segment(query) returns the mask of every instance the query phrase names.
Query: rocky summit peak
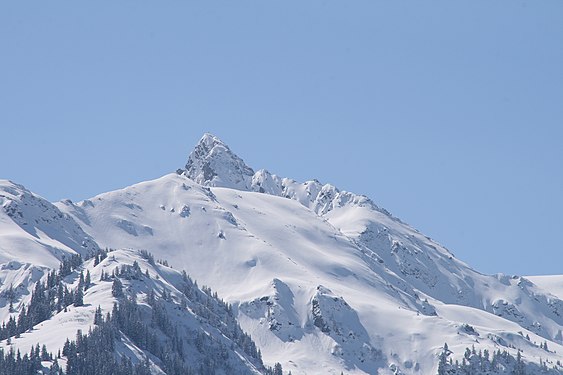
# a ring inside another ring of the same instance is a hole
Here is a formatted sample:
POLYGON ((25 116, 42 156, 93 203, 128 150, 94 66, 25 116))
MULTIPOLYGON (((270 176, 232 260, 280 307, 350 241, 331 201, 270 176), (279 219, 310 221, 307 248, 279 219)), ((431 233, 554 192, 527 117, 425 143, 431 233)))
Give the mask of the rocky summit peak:
POLYGON ((246 165, 242 159, 232 152, 228 146, 217 137, 209 133, 205 133, 189 156, 183 173, 188 177, 201 185, 232 188, 242 190, 249 190, 254 172, 251 168, 246 165))
POLYGON ((220 145, 227 149, 229 149, 227 145, 220 139, 216 136, 210 133, 204 133, 204 134, 198 143, 199 144, 195 147, 202 145, 206 145, 205 146, 210 149, 214 147, 216 145, 220 145))

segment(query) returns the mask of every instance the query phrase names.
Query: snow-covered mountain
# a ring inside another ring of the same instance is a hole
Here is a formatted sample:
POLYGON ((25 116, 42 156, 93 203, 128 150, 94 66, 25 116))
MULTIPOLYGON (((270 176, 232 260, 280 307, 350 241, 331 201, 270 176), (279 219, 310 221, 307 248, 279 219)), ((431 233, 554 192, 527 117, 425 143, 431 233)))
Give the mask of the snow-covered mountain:
MULTIPOLYGON (((230 305, 239 325, 254 339, 265 363, 271 367, 277 362, 293 374, 374 374, 379 373, 436 374, 442 357, 476 366, 479 351, 507 352, 503 360, 497 359, 497 373, 508 373, 520 365, 508 359, 521 357, 529 372, 548 367, 554 374, 563 372, 559 363, 563 358, 563 302, 556 292, 550 293, 544 285, 523 277, 502 275, 483 275, 453 256, 447 249, 396 218, 364 196, 360 196, 314 180, 301 183, 260 170, 256 172, 216 137, 205 133, 183 167, 175 173, 76 203, 67 200, 51 205, 19 186, 4 182, 3 212, 0 218, 0 255, 5 263, 0 271, 4 294, 8 285, 26 290, 54 266, 42 258, 62 260, 62 254, 74 252, 86 257, 100 248, 121 249, 113 252, 117 266, 132 265, 132 259, 160 279, 131 287, 143 304, 152 289, 160 291, 164 284, 179 305, 182 299, 174 271, 150 263, 136 255, 142 248, 215 291, 230 305), (32 223, 37 257, 25 264, 25 241, 31 232, 22 222, 32 223), (39 209, 13 211, 14 202, 29 201, 28 195, 39 209), (26 279, 21 274, 24 267, 44 267, 26 279)), ((107 287, 86 307, 71 308, 71 312, 83 311, 81 319, 66 318, 65 322, 72 321, 68 334, 80 327, 86 331, 98 303, 105 312, 114 302, 107 287)), ((43 326, 9 343, 27 350, 28 346, 45 338, 43 326)), ((259 362, 249 358, 232 366, 241 372, 263 371, 259 362)), ((64 324, 60 312, 43 325, 53 328, 64 324)), ((82 265, 83 272, 100 272, 90 260, 82 265)), ((48 341, 53 351, 64 345, 63 334, 58 341, 48 341)), ((5 318, 13 314, 0 298, 0 310, 5 318)), ((193 327, 188 315, 178 318, 178 323, 193 327)), ((94 287, 85 292, 84 302, 93 298, 94 287)), ((193 312, 188 303, 178 309, 193 312)), ((153 369, 161 368, 157 358, 153 369)), ((455 374, 454 363, 448 369, 455 374)))
POLYGON ((76 254, 85 255, 98 249, 96 242, 88 235, 82 229, 69 215, 64 214, 54 205, 20 185, 4 180, 0 180, 0 223, 1 227, 0 238, 0 263, 12 260, 24 261, 39 266, 57 267, 60 261, 65 255, 76 254))

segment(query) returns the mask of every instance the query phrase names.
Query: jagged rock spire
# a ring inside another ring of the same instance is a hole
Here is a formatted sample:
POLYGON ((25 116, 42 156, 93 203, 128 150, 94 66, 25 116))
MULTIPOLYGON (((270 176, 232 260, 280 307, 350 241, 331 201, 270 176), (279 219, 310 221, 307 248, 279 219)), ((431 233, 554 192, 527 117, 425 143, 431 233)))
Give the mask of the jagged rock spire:
POLYGON ((189 156, 185 168, 184 174, 188 177, 201 185, 232 188, 242 190, 250 190, 254 170, 246 165, 242 159, 232 152, 228 146, 217 137, 209 133, 205 133, 189 156))

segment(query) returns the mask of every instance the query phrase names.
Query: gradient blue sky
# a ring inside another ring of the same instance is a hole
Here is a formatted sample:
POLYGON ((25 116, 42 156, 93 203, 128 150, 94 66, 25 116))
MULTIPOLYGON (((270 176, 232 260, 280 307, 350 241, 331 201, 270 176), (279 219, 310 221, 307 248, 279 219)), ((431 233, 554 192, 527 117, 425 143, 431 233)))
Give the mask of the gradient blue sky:
POLYGON ((52 201, 67 197, 78 200, 162 175, 182 166, 191 149, 206 130, 219 136, 251 166, 302 181, 315 178, 347 190, 368 195, 380 205, 448 247, 461 259, 485 273, 544 274, 563 272, 563 2, 559 0, 383 1, 131 1, 57 2, 2 1, 0 5, 0 178, 10 178, 52 201))

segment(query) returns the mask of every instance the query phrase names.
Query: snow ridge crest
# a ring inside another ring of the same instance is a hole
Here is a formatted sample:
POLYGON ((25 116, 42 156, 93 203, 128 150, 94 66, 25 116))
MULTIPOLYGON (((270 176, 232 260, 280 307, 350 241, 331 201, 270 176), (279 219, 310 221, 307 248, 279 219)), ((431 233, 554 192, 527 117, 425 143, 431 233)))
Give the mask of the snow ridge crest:
POLYGON ((253 191, 292 199, 311 209, 321 216, 336 208, 346 205, 366 205, 389 216, 388 212, 378 207, 367 197, 340 190, 331 184, 323 184, 316 180, 307 181, 303 183, 287 178, 283 178, 271 173, 264 169, 255 172, 221 140, 216 136, 209 133, 205 133, 189 156, 185 169, 181 169, 177 172, 184 175, 199 184, 205 186, 231 188, 246 191, 253 191))

